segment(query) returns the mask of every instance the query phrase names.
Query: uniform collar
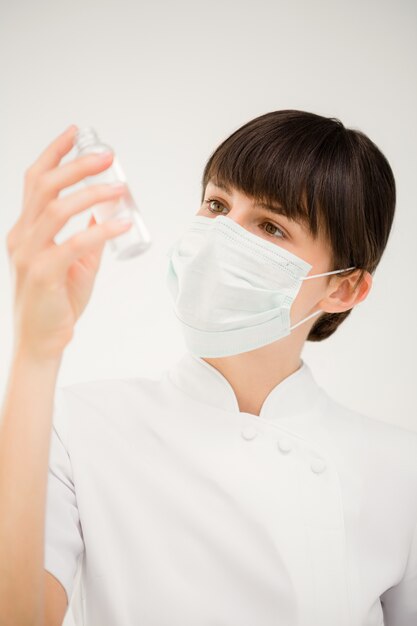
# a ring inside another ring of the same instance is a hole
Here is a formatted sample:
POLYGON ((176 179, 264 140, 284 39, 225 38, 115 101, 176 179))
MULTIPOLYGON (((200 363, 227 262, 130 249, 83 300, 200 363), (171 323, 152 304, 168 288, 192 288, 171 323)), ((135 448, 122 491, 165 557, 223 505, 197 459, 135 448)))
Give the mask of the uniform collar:
MULTIPOLYGON (((236 396, 230 383, 217 369, 199 357, 187 352, 168 370, 168 376, 173 383, 186 394, 199 402, 230 412, 240 413, 236 396)), ((316 407, 323 390, 316 382, 308 365, 301 359, 301 367, 276 385, 270 392, 263 403, 259 417, 271 420, 287 417, 296 416, 313 411, 316 407)))

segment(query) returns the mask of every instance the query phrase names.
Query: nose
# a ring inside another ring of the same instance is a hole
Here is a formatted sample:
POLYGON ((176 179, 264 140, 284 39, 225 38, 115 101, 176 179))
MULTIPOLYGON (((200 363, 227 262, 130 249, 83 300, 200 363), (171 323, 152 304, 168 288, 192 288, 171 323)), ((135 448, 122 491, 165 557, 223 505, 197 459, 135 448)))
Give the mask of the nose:
POLYGON ((225 216, 232 220, 243 228, 249 230, 248 223, 249 225, 249 218, 245 213, 243 210, 240 210, 236 208, 237 209, 231 209, 225 216))

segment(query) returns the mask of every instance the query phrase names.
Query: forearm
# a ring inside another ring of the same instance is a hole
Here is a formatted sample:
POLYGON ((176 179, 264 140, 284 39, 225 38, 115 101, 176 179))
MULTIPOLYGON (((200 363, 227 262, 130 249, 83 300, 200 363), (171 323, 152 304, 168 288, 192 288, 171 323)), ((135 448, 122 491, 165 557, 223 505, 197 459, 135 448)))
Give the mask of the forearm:
POLYGON ((54 395, 61 359, 40 360, 20 351, 13 355, 0 416, 0 625, 31 626, 42 624, 44 607, 44 536, 47 482, 54 395))

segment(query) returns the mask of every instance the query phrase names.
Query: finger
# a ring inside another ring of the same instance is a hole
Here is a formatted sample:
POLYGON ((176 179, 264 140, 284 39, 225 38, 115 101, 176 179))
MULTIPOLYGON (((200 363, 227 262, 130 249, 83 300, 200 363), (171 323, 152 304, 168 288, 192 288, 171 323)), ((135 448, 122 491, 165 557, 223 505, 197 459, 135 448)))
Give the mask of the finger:
POLYGON ((101 244, 127 231, 132 225, 125 225, 115 220, 110 220, 101 224, 94 225, 85 230, 78 233, 53 249, 51 248, 44 253, 44 264, 45 272, 49 277, 50 284, 54 284, 61 285, 67 273, 70 266, 78 259, 84 256, 101 244))
MULTIPOLYGON (((80 257, 77 261, 81 264, 86 268, 93 271, 97 270, 100 264, 103 251, 105 246, 106 240, 103 240, 91 248, 85 255, 80 257)), ((91 214, 87 227, 90 228, 97 223, 95 219, 93 214, 91 214)))
MULTIPOLYGON (((95 254, 99 249, 101 250, 104 246, 105 245, 105 241, 101 242, 94 247, 93 246, 91 254, 95 254)), ((97 224, 93 214, 91 214, 87 227, 87 228, 91 228, 93 226, 97 224)))
MULTIPOLYGON (((89 259, 93 258, 98 257, 98 262, 101 255, 102 254, 106 241, 107 240, 103 240, 99 242, 99 243, 92 247, 91 252, 87 255, 89 259)), ((93 214, 92 214, 90 219, 88 225, 89 228, 96 224, 97 224, 93 214)))
POLYGON ((121 189, 117 189, 108 184, 101 184, 85 188, 50 203, 46 209, 42 212, 32 227, 28 254, 34 254, 47 246, 68 221, 71 217, 98 203, 110 202, 114 204, 118 198, 122 196, 125 191, 125 186, 121 189))
POLYGON ((106 157, 95 154, 88 154, 79 157, 67 163, 45 173, 34 187, 30 202, 26 210, 32 222, 43 212, 48 203, 57 198, 61 190, 78 182, 88 176, 93 176, 98 174, 109 167, 113 160, 113 153, 106 157))
POLYGON ((24 194, 24 199, 23 203, 25 206, 27 197, 31 192, 34 180, 42 173, 47 171, 57 166, 65 155, 73 148, 75 135, 78 130, 77 125, 71 125, 48 145, 30 167, 26 171, 24 194))

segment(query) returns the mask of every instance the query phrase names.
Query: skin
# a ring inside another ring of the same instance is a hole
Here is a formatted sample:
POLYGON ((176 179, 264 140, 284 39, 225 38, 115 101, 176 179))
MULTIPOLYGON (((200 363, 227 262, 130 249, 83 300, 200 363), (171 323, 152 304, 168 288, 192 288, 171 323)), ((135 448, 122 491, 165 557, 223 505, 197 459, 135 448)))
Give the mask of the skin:
POLYGON ((62 623, 67 605, 66 593, 60 582, 44 570, 45 519, 49 454, 56 383, 63 353, 73 336, 75 324, 83 312, 91 296, 105 242, 129 228, 110 220, 98 225, 92 215, 86 228, 57 245, 54 238, 70 218, 101 201, 116 198, 125 192, 124 188, 116 190, 107 184, 96 184, 59 197, 60 192, 87 177, 100 173, 111 165, 113 154, 106 158, 90 155, 80 156, 65 164, 60 161, 72 148, 76 128, 70 127, 51 142, 25 172, 22 211, 7 235, 7 246, 13 285, 13 352, 0 417, 0 624, 18 626, 57 626, 62 623))
MULTIPOLYGON (((319 316, 314 316, 293 330, 289 335, 260 348, 231 356, 211 358, 203 357, 205 361, 217 369, 227 380, 234 390, 240 411, 259 415, 263 404, 272 389, 301 367, 301 353, 308 334, 319 316)), ((331 271, 331 245, 320 235, 315 241, 305 226, 282 215, 273 215, 266 210, 255 205, 250 197, 233 188, 230 195, 210 181, 207 185, 202 205, 196 214, 215 219, 218 214, 226 215, 244 228, 264 239, 286 249, 312 265, 309 275, 331 271)), ((349 276, 336 274, 303 281, 290 311, 291 326, 315 311, 321 310, 326 312, 339 313, 352 308, 366 298, 372 286, 372 276, 368 271, 355 291, 354 286, 358 278, 359 268, 349 276)))

